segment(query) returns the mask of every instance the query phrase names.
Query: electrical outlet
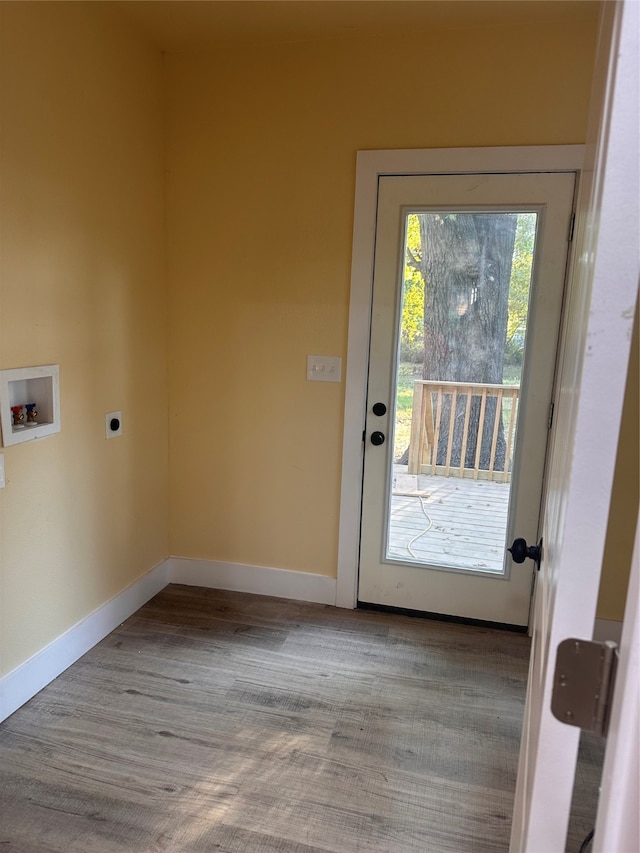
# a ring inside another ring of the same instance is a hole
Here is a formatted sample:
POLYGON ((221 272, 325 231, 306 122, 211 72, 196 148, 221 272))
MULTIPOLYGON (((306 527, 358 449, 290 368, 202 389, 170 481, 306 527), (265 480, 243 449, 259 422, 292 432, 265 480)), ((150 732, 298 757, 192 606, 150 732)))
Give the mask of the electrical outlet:
POLYGON ((312 381, 341 382, 341 357, 315 356, 307 355, 307 380, 312 381))
POLYGON ((123 434, 122 421, 122 411, 114 411, 116 412, 107 413, 105 417, 105 427, 106 439, 109 439, 121 436, 123 434))

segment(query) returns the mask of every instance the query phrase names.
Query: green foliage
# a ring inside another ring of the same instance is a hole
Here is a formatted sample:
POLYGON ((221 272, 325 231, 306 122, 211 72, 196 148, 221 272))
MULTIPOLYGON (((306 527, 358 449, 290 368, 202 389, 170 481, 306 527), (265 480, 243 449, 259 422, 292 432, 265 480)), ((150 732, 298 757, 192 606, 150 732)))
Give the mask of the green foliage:
MULTIPOLYGON (((527 318, 537 218, 536 213, 523 213, 518 216, 508 302, 508 319, 505 358, 505 365, 517 366, 522 364, 527 318)), ((424 351, 424 306, 425 284, 422 274, 412 261, 420 261, 422 252, 418 214, 408 214, 407 221, 401 326, 400 361, 417 364, 422 362, 424 351)))
POLYGON ((519 215, 517 224, 509 294, 506 357, 507 363, 514 364, 522 362, 528 310, 537 216, 535 213, 524 213, 519 215))
POLYGON ((410 214, 407 220, 407 225, 403 290, 401 338, 401 361, 417 363, 422 362, 424 350, 424 280, 422 274, 411 262, 412 258, 419 258, 421 254, 421 247, 418 215, 410 214))
POLYGON ((394 433, 394 461, 400 459, 408 446, 410 438, 413 398, 414 380, 422 378, 422 355, 419 363, 401 363, 398 368, 396 406, 394 433))

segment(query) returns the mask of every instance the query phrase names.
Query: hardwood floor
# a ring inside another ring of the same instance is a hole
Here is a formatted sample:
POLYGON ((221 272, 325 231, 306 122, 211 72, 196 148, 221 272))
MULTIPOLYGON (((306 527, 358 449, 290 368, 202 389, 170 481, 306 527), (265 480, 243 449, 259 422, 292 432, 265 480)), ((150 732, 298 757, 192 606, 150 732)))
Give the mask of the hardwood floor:
MULTIPOLYGON (((582 731, 580 738, 580 742, 566 847, 567 853, 579 853, 581 846, 587 835, 595 826, 605 747, 606 742, 604 738, 582 731)), ((587 849, 592 853, 592 845, 587 849)))
POLYGON ((224 851, 228 853, 426 853, 507 851, 529 654, 529 639, 520 635, 379 613, 348 610, 243 594, 171 585, 0 726, 0 850, 24 853, 112 851, 224 851))

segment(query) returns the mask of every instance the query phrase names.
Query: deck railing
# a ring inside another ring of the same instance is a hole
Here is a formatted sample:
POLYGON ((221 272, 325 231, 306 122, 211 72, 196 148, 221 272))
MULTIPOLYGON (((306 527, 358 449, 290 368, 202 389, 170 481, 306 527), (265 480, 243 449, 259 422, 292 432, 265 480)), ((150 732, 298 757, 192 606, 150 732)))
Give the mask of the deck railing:
POLYGON ((414 384, 412 417, 408 461, 408 474, 431 474, 506 482, 510 480, 520 386, 416 380, 414 384))

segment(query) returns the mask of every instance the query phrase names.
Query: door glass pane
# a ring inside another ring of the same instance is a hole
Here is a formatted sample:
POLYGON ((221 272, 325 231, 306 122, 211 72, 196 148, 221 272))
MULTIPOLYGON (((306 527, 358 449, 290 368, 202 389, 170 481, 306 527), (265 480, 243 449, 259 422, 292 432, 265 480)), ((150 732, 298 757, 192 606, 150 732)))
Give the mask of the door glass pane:
POLYGON ((522 371, 537 220, 535 212, 444 212, 410 213, 405 216, 405 244, 395 389, 394 448, 386 543, 386 560, 489 573, 502 573, 522 371))

